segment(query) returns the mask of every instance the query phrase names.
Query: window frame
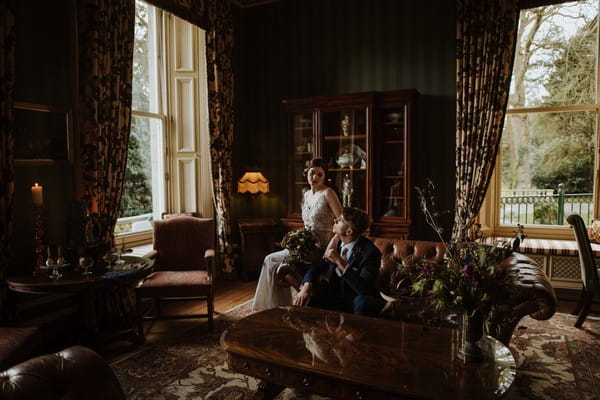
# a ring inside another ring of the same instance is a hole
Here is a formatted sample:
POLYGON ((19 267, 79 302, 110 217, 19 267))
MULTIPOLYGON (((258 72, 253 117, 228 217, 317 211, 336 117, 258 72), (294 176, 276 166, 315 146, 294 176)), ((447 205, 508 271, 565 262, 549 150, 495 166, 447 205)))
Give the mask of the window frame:
MULTIPOLYGON (((208 124, 208 102, 205 45, 205 31, 200 28, 180 19, 161 9, 145 2, 148 8, 153 8, 155 29, 154 37, 157 61, 156 94, 157 107, 155 112, 136 110, 132 108, 131 115, 144 118, 150 118, 160 121, 162 128, 164 183, 162 197, 159 202, 163 204, 164 210, 154 210, 154 200, 152 212, 155 218, 165 212, 178 213, 195 211, 204 217, 212 217, 214 213, 212 197, 212 179, 210 171, 210 144, 208 124), (192 97, 193 107, 187 107, 193 111, 193 116, 186 115, 184 107, 178 107, 179 101, 175 88, 178 71, 175 58, 177 49, 182 48, 181 24, 189 24, 194 49, 192 57, 196 72, 192 97), (195 210, 186 210, 190 203, 189 198, 186 206, 181 198, 183 196, 179 181, 182 173, 178 171, 177 158, 178 143, 185 121, 178 123, 178 118, 194 121, 193 137, 194 149, 192 158, 194 175, 198 178, 193 180, 187 179, 185 184, 194 186, 185 190, 194 194, 195 210)), ((152 229, 143 231, 115 234, 115 241, 128 247, 151 243, 152 239, 152 229)))
MULTIPOLYGON (((596 55, 595 66, 596 90, 595 103, 589 104, 556 106, 515 108, 506 110, 506 117, 512 114, 522 114, 591 111, 596 112, 596 122, 594 139, 595 155, 593 177, 593 219, 597 219, 600 214, 600 174, 599 170, 600 158, 600 74, 599 68, 600 50, 600 26, 596 32, 596 55)), ((485 236, 500 237, 509 237, 514 236, 516 229, 516 224, 500 224, 501 169, 502 155, 500 146, 494 168, 485 198, 478 216, 478 221, 481 225, 481 231, 485 236)), ((573 240, 573 234, 569 225, 550 225, 526 224, 525 229, 528 236, 533 238, 573 240)), ((598 9, 600 14, 600 0, 598 9)))

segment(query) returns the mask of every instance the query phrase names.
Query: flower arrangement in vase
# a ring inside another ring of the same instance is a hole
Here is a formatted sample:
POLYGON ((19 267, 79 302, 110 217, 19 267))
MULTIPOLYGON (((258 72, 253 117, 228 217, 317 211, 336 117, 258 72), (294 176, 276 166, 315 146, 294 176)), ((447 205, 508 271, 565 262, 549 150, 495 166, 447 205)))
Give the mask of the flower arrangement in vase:
MULTIPOLYGON (((476 343, 483 335, 485 327, 497 314, 501 313, 508 298, 507 285, 508 278, 504 270, 497 268, 498 264, 513 251, 512 243, 506 242, 490 245, 475 242, 480 236, 479 229, 473 229, 474 237, 465 242, 447 243, 443 238, 443 231, 438 221, 439 214, 435 209, 434 185, 428 181, 428 187, 424 189, 416 188, 421 210, 425 215, 427 223, 434 229, 445 246, 446 251, 442 263, 436 263, 426 260, 419 260, 411 285, 412 293, 424 296, 432 307, 439 311, 450 309, 462 313, 463 333, 466 343, 459 351, 458 356, 466 361, 480 361, 483 357, 476 343)), ((520 226, 519 235, 524 235, 520 226)))

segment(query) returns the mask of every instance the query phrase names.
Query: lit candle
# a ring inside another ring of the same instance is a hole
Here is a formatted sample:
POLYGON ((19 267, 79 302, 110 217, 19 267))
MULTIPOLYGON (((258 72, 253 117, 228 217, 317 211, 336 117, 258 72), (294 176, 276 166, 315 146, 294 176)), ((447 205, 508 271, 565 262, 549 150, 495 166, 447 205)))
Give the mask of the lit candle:
POLYGON ((42 186, 40 186, 36 183, 31 187, 32 197, 33 204, 36 206, 42 206, 43 204, 43 190, 42 186))

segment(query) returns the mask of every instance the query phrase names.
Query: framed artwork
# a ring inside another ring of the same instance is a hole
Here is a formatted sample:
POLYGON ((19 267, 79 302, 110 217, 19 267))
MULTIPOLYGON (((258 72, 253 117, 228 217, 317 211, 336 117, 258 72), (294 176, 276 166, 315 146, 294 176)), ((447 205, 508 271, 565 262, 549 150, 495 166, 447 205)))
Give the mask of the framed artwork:
POLYGON ((14 109, 14 155, 16 164, 51 164, 72 161, 72 122, 70 110, 52 106, 21 102, 15 102, 14 109))

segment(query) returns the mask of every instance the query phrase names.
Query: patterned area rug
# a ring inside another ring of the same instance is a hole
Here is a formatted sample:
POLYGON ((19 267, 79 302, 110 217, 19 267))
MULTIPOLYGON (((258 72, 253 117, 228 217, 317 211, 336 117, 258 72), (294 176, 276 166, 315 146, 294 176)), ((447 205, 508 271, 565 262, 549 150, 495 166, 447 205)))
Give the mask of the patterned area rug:
MULTIPOLYGON (((148 346, 111 364, 129 400, 145 399, 162 400, 189 399, 216 399, 239 400, 251 398, 257 388, 258 380, 227 370, 225 353, 219 346, 220 333, 234 321, 250 313, 249 302, 215 319, 215 334, 207 335, 205 326, 199 326, 181 336, 162 343, 148 346)), ((510 346, 518 367, 516 380, 505 399, 515 400, 526 399, 600 399, 600 318, 588 317, 582 330, 574 328, 575 317, 564 314, 557 314, 548 321, 538 321, 528 318, 523 319, 512 340, 510 346)), ((290 400, 303 398, 320 399, 321 397, 296 394, 292 389, 286 389, 277 400, 290 400)))

